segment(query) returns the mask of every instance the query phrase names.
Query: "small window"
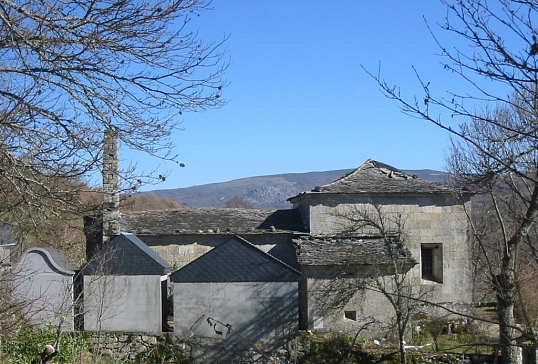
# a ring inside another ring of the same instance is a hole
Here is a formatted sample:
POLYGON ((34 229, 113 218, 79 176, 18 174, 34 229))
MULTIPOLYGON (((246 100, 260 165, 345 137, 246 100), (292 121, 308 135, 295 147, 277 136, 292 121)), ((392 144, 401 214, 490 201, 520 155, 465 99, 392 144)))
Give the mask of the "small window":
POLYGON ((442 268, 443 264, 442 251, 442 244, 421 244, 421 259, 422 279, 436 282, 441 283, 443 282, 443 273, 442 268))
POLYGON ((344 312, 345 319, 356 321, 357 319, 357 315, 356 311, 344 311, 344 312))

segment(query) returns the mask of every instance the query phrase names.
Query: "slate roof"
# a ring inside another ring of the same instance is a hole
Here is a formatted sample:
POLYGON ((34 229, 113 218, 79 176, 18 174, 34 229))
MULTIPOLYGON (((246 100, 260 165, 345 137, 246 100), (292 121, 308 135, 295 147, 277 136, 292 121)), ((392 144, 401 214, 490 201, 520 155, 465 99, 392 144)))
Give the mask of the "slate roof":
POLYGON ((172 274, 170 278, 172 282, 252 282, 294 282, 300 280, 301 273, 279 260, 257 248, 246 240, 238 236, 236 236, 216 247, 202 256, 172 274))
MULTIPOLYGON (((297 259, 300 265, 311 266, 327 266, 388 265, 392 264, 392 259, 386 244, 383 239, 335 238, 330 239, 306 237, 305 238, 293 239, 296 249, 297 259)), ((398 247, 397 255, 397 260, 407 268, 411 268, 417 264, 410 251, 403 244, 398 247)))
POLYGON ((300 232, 305 231, 299 212, 291 209, 285 210, 271 210, 228 208, 186 208, 182 209, 159 211, 135 212, 122 213, 122 231, 126 231, 141 235, 163 235, 212 233, 245 234, 275 232, 273 233, 292 232, 300 232))
POLYGON ((164 275, 170 273, 172 269, 171 265, 151 249, 136 236, 128 233, 123 233, 111 239, 101 250, 97 251, 82 271, 84 275, 104 274, 115 275, 164 275))
MULTIPOLYGON (((369 159, 360 167, 340 178, 328 184, 316 187, 312 190, 308 192, 304 192, 301 194, 316 194, 320 193, 335 194, 393 194, 397 193, 440 194, 447 194, 451 193, 450 187, 446 184, 425 180, 413 175, 413 176, 408 175, 389 165, 369 159)), ((288 199, 292 200, 301 195, 288 199)))

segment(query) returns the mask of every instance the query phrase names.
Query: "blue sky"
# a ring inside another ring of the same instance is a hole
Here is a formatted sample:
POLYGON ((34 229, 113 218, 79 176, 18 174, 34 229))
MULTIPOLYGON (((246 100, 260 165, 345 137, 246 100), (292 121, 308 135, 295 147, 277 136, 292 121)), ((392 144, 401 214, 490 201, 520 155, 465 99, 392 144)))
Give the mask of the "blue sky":
MULTIPOLYGON (((384 79, 402 88, 402 93, 411 97, 420 91, 412 67, 418 69, 423 80, 431 82, 433 89, 442 92, 449 86, 457 88, 461 81, 444 71, 440 63, 439 50, 429 32, 423 17, 442 40, 451 41, 436 24, 443 22, 446 11, 440 1, 430 0, 397 1, 341 0, 330 1, 302 0, 214 0, 212 11, 202 13, 192 24, 206 40, 219 40, 229 34, 226 46, 231 63, 226 76, 229 85, 222 95, 230 101, 223 108, 194 114, 184 114, 181 119, 184 130, 173 135, 179 162, 185 163, 185 168, 146 157, 137 157, 139 169, 148 171, 154 168, 170 172, 166 182, 153 186, 147 186, 145 190, 185 187, 254 176, 296 172, 323 171, 358 167, 369 157, 402 169, 443 169, 449 138, 447 133, 428 123, 402 114, 397 103, 384 97, 375 82, 361 67, 376 73, 380 65, 384 79)), ((124 152, 121 163, 128 163, 131 155, 124 152)))

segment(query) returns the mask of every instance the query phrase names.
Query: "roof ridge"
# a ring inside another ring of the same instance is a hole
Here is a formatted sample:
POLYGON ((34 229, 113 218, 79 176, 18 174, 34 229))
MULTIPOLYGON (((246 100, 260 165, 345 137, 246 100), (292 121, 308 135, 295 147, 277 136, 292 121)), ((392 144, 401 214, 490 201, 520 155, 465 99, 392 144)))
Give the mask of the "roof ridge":
POLYGON ((251 243, 244 238, 235 234, 232 238, 228 239, 196 259, 193 260, 178 270, 172 273, 171 278, 172 282, 192 282, 207 279, 216 282, 230 282, 234 281, 253 282, 260 282, 268 280, 276 282, 291 281, 297 281, 301 275, 299 271, 251 243), (208 266, 207 264, 216 259, 221 259, 227 254, 231 252, 237 253, 237 249, 246 253, 244 256, 235 255, 226 260, 228 267, 222 272, 215 276, 216 272, 214 265, 208 266), (265 268, 260 270, 260 261, 269 263, 270 267, 275 267, 268 270, 265 268), (208 270, 201 274, 196 273, 196 271, 206 266, 208 270), (237 261, 240 265, 233 264, 229 264, 237 261), (196 274, 196 278, 192 275, 196 274))
POLYGON ((63 252, 58 249, 54 247, 32 247, 26 250, 23 254, 19 260, 15 265, 15 272, 22 264, 22 263, 30 253, 41 253, 48 257, 49 260, 54 267, 56 269, 65 274, 70 274, 80 269, 72 264, 71 264, 63 252))
POLYGON ((361 166, 330 183, 322 185, 293 197, 288 200, 295 204, 301 196, 323 193, 334 194, 394 194, 444 194, 453 193, 449 185, 443 183, 421 178, 414 174, 408 174, 390 165, 371 159, 367 159, 361 166))
POLYGON ((349 172, 343 176, 327 184, 315 187, 314 191, 318 192, 324 187, 329 187, 350 178, 357 173, 363 170, 367 166, 371 166, 375 168, 384 174, 388 175, 389 178, 392 178, 395 174, 399 177, 407 179, 417 179, 419 176, 411 176, 394 167, 389 165, 382 162, 377 161, 369 157, 362 165, 355 169, 349 172), (391 172, 385 173, 382 169, 387 169, 391 172))
POLYGON ((156 263, 166 269, 172 267, 162 256, 152 249, 143 241, 135 234, 127 232, 122 232, 118 237, 122 235, 133 244, 142 252, 150 258, 156 263))
MULTIPOLYGON (((300 271, 299 271, 288 264, 268 253, 259 248, 244 238, 239 235, 236 234, 231 238, 226 241, 228 241, 233 239, 236 238, 245 244, 247 244, 251 249, 255 249, 258 252, 260 252, 266 255, 271 259, 287 267, 300 274, 301 274, 300 271)), ((218 248, 218 246, 214 248, 218 248)))
POLYGON ((328 187, 347 179, 353 175, 361 170, 365 165, 375 161, 369 157, 362 165, 347 173, 343 176, 329 183, 319 186, 317 186, 312 190, 318 192, 324 187, 328 187))

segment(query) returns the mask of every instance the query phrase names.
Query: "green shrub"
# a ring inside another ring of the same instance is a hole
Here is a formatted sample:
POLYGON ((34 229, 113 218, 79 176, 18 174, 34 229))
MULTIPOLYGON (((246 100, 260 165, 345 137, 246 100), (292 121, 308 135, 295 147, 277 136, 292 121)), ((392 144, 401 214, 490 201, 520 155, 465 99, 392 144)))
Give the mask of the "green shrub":
POLYGON ((297 362, 300 364, 307 363, 337 363, 341 364, 358 363, 368 364, 376 362, 374 356, 364 351, 352 346, 353 339, 350 336, 342 334, 328 334, 326 335, 314 336, 308 339, 309 341, 308 350, 300 355, 297 362))
MULTIPOLYGON (((53 345, 56 340, 56 330, 52 328, 44 329, 35 329, 29 326, 25 326, 18 331, 5 339, 2 343, 2 348, 4 356, 11 364, 26 364, 30 363, 43 352, 44 346, 48 344, 53 345)), ((75 363, 82 353, 88 350, 87 342, 77 334, 68 333, 64 333, 61 338, 59 354, 53 358, 55 363, 75 363)))
POLYGON ((188 363, 188 360, 184 356, 182 351, 176 346, 168 342, 164 339, 157 342, 154 346, 147 350, 142 352, 137 355, 137 362, 150 364, 157 363, 171 362, 179 364, 184 363, 188 363))

